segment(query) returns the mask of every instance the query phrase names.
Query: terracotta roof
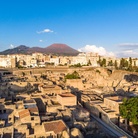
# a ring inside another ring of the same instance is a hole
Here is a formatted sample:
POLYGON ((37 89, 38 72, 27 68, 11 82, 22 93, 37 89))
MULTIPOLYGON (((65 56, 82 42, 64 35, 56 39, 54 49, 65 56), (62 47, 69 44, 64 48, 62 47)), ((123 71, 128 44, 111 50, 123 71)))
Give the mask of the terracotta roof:
POLYGON ((31 112, 29 113, 36 113, 37 112, 38 114, 38 108, 36 107, 31 107, 33 108, 29 108, 27 109, 31 112))
POLYGON ((27 104, 31 103, 35 103, 35 100, 34 99, 30 99, 28 100, 24 100, 24 103, 29 103, 27 104))
POLYGON ((23 118, 31 115, 30 114, 30 113, 28 109, 26 109, 24 110, 19 112, 19 116, 21 120, 23 118))
POLYGON ((49 132, 52 131, 56 134, 57 134, 67 129, 66 125, 64 124, 62 120, 60 120, 56 121, 46 122, 44 124, 45 132, 49 132))

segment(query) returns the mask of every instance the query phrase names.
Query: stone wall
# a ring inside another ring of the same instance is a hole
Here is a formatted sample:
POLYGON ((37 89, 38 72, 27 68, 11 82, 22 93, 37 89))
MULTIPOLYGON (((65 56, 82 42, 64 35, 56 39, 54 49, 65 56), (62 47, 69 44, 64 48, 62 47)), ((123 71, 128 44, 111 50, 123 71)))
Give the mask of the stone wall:
POLYGON ((57 112, 57 109, 62 109, 62 106, 60 105, 53 105, 51 106, 47 106, 46 109, 47 112, 57 112))
POLYGON ((82 79, 67 79, 66 82, 66 84, 74 88, 77 88, 81 90, 85 87, 84 86, 82 82, 82 79))
POLYGON ((104 98, 104 103, 105 107, 111 109, 109 110, 117 111, 115 112, 119 113, 119 104, 123 103, 121 102, 112 100, 108 98, 104 98))
POLYGON ((57 101, 63 106, 73 106, 77 105, 77 97, 75 95, 71 97, 66 97, 68 96, 64 97, 59 95, 57 95, 57 101))

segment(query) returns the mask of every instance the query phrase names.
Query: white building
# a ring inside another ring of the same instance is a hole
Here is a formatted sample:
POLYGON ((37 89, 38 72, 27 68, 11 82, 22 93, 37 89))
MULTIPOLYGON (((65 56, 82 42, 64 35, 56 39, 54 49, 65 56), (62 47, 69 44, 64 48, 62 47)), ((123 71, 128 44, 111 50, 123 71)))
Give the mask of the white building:
POLYGON ((59 57, 53 57, 55 58, 50 58, 50 63, 54 63, 55 66, 59 65, 60 61, 59 57))
POLYGON ((14 57, 12 57, 8 55, 1 55, 0 58, 0 67, 9 68, 14 68, 16 65, 16 58, 14 57))
POLYGON ((85 53, 82 53, 78 54, 78 56, 72 57, 71 65, 72 63, 72 65, 80 63, 82 65, 87 65, 88 61, 87 60, 86 54, 85 53))
POLYGON ((86 53, 88 63, 90 60, 91 66, 96 67, 98 67, 100 65, 96 62, 99 60, 99 56, 98 53, 94 53, 90 52, 91 53, 86 53))

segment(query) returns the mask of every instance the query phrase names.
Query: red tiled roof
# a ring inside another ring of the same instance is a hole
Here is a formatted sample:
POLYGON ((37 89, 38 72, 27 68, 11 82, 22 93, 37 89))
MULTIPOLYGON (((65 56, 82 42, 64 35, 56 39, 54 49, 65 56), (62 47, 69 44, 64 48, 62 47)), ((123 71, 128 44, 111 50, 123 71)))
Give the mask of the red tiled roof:
POLYGON ((65 124, 64 124, 62 120, 58 120, 60 121, 56 121, 48 122, 44 123, 45 132, 48 132, 52 131, 56 134, 57 134, 65 130, 67 130, 67 128, 65 124))
POLYGON ((34 99, 30 99, 28 100, 24 100, 24 103, 35 103, 35 100, 34 99))
POLYGON ((33 108, 29 108, 27 109, 31 112, 29 113, 36 113, 37 112, 38 114, 38 108, 36 107, 31 107, 33 108))
POLYGON ((23 118, 31 115, 30 114, 30 113, 28 109, 26 109, 24 110, 19 112, 19 116, 21 120, 23 118))

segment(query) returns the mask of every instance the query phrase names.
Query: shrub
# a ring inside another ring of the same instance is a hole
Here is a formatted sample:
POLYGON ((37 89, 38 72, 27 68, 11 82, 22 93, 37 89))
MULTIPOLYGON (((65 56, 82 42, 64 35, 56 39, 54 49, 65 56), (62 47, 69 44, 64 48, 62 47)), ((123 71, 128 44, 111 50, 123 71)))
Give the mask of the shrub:
POLYGON ((78 73, 78 72, 75 71, 71 74, 68 73, 65 77, 65 79, 80 79, 80 77, 78 73))

